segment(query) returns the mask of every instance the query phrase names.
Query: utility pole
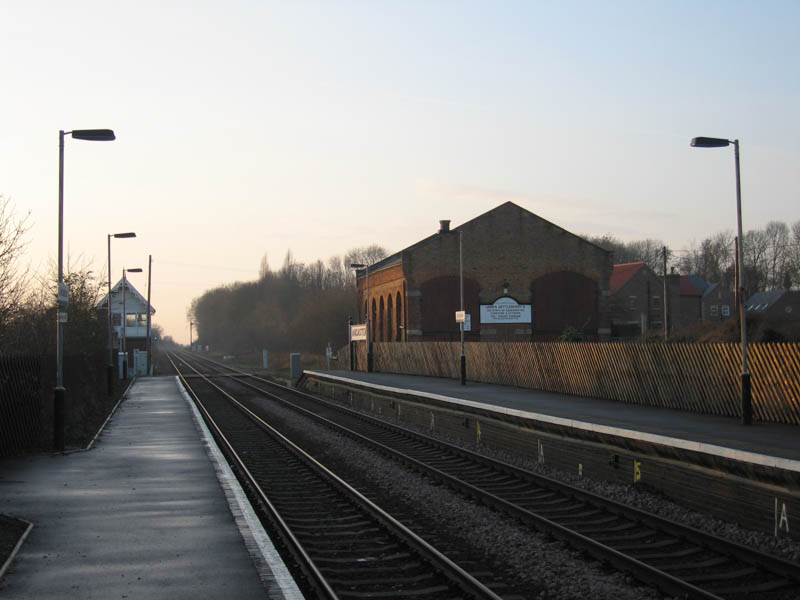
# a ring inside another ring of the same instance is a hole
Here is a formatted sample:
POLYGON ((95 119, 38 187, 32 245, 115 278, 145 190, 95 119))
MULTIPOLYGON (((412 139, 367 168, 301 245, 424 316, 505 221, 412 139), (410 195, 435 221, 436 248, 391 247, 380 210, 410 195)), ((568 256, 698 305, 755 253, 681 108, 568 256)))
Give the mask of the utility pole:
POLYGON ((146 364, 146 375, 150 376, 151 362, 151 354, 152 350, 151 335, 151 283, 152 261, 152 255, 149 255, 148 260, 148 282, 147 305, 147 319, 146 342, 147 359, 146 364))
POLYGON ((667 292, 668 288, 667 283, 667 257, 666 246, 662 247, 663 267, 663 273, 664 287, 663 291, 664 299, 664 340, 668 340, 668 297, 667 292))

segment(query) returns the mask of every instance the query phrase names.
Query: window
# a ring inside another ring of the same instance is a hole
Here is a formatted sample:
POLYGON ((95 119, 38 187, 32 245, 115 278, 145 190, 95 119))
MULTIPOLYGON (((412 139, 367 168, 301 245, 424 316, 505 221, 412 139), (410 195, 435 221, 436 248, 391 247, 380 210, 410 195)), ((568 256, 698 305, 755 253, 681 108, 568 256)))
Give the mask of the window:
POLYGON ((126 315, 126 327, 133 327, 137 326, 137 314, 135 313, 129 313, 127 314, 126 315))
POLYGON ((659 296, 652 296, 651 301, 651 305, 652 309, 660 309, 661 307, 661 297, 659 296))
POLYGON ((112 313, 111 318, 112 316, 112 326, 120 326, 121 324, 121 313, 112 313))
POLYGON ((653 330, 662 330, 663 328, 663 322, 661 321, 651 321, 650 324, 650 329, 653 330))
POLYGON ((711 317, 715 318, 719 316, 719 306, 715 304, 710 306, 710 313, 711 317))
POLYGON ((629 309, 634 310, 636 306, 636 298, 638 298, 634 295, 630 295, 632 296, 629 296, 629 309))
POLYGON ((139 313, 137 316, 137 325, 141 327, 146 327, 147 325, 147 313, 139 313))
POLYGON ((729 317, 731 313, 729 305, 725 304, 726 305, 722 305, 721 310, 723 316, 725 317, 729 317))

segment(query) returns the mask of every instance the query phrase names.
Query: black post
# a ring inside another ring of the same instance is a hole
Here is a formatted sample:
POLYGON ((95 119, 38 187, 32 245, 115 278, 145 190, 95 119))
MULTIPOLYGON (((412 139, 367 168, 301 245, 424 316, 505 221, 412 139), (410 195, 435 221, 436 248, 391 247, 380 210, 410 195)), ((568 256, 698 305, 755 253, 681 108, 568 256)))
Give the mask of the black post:
POLYGON ((349 370, 352 371, 355 369, 355 355, 354 357, 355 342, 351 339, 352 335, 352 329, 351 331, 352 323, 352 316, 348 316, 348 321, 349 359, 349 370))
POLYGON ((65 447, 65 388, 62 386, 57 386, 54 390, 54 449, 59 452, 63 452, 65 447))
POLYGON ((741 375, 741 398, 742 410, 741 423, 744 425, 752 425, 752 411, 751 388, 751 376, 749 372, 743 372, 741 375))
POLYGON ((466 383, 466 358, 464 354, 462 354, 460 363, 461 369, 461 385, 465 385, 466 383))

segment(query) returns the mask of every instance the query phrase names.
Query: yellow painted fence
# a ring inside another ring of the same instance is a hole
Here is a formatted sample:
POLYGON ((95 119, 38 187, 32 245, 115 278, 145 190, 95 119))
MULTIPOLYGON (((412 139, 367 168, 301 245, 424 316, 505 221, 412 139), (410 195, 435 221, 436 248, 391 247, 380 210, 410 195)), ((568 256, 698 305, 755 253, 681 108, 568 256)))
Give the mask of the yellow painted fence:
MULTIPOLYGON (((465 344, 468 380, 663 407, 717 415, 738 416, 740 412, 741 353, 739 344, 526 343, 469 342, 465 344)), ((748 361, 751 374, 754 418, 763 421, 800 425, 800 343, 755 343, 748 345, 748 361)), ((456 342, 419 342, 415 343, 373 343, 374 371, 381 372, 441 377, 458 379, 460 375, 460 344, 456 342)), ((365 343, 359 342, 356 351, 357 367, 364 371, 366 363, 365 343)))

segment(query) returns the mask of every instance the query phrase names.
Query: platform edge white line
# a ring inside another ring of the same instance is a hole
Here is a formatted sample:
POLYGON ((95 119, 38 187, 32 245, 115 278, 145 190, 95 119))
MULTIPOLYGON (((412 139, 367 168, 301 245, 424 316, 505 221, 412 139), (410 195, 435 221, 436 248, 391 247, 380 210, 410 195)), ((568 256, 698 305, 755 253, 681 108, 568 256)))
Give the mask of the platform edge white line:
POLYGON ((433 399, 453 404, 459 404, 512 416, 535 419, 543 422, 658 444, 769 467, 777 468, 800 473, 800 461, 780 457, 776 457, 722 446, 645 432, 552 416, 539 413, 518 410, 410 389, 398 388, 376 384, 371 382, 332 375, 316 371, 305 371, 307 374, 344 382, 351 382, 387 392, 409 394, 433 399))
MULTIPOLYGON (((244 539, 249 534, 256 543, 264 563, 270 569, 270 574, 286 600, 303 600, 303 596, 289 571, 260 522, 239 483, 210 432, 197 408, 177 376, 175 380, 180 393, 188 404, 197 425, 201 431, 211 460, 229 503, 234 501, 236 505, 230 507, 235 517, 237 508, 243 517, 248 531, 240 531, 244 539)), ((241 527, 240 520, 235 519, 237 526, 241 527)))

